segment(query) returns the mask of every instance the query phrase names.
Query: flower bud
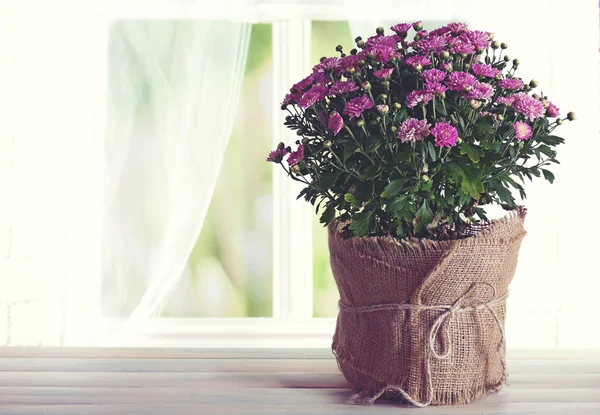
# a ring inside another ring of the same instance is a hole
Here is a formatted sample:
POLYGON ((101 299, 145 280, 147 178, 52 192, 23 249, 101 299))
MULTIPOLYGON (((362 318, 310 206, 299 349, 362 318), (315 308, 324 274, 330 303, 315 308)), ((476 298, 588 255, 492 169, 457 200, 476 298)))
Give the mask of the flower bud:
POLYGON ((521 62, 517 59, 514 59, 513 62, 513 66, 517 67, 520 63, 521 62))
POLYGON ((352 55, 356 55, 358 51, 356 50, 358 49, 354 48, 350 50, 350 54, 352 55))
POLYGON ((290 146, 287 146, 285 150, 286 150, 289 154, 292 150, 290 146))
POLYGON ((428 164, 426 163, 424 163, 422 169, 421 168, 421 173, 427 173, 428 171, 428 164))
POLYGON ((499 121, 503 121, 504 119, 504 115, 502 114, 498 114, 497 117, 499 121))
POLYGON ((488 32, 488 34, 489 40, 493 40, 495 36, 495 33, 493 32, 488 32))
POLYGON ((523 87, 524 90, 526 91, 530 91, 531 89, 531 87, 527 84, 526 83, 523 87))
POLYGON ((365 91, 369 91, 371 90, 371 86, 370 82, 366 81, 361 84, 361 88, 365 91))
POLYGON ((285 121, 290 122, 292 119, 293 118, 289 115, 285 117, 285 121))
POLYGON ((345 53, 341 53, 340 56, 342 58, 346 57, 347 55, 345 53))
POLYGON ((349 67, 347 70, 348 73, 352 74, 356 72, 355 68, 353 67, 349 67))
POLYGON ((465 63, 464 65, 464 69, 467 70, 472 66, 468 63, 465 63))
POLYGON ((362 40, 362 37, 361 36, 357 36, 355 39, 355 43, 356 43, 362 40))
POLYGON ((387 94, 381 94, 376 98, 379 100, 383 102, 385 102, 386 101, 388 97, 387 94))
POLYGON ((563 124, 563 120, 559 118, 560 119, 556 119, 556 121, 557 125, 561 125, 563 124))
POLYGON ((465 58, 469 55, 467 53, 461 53, 461 57, 465 58))
POLYGON ((383 35, 384 33, 384 28, 380 26, 376 28, 376 33, 379 35, 383 35))
POLYGON ((331 148, 333 143, 329 140, 325 140, 323 144, 324 147, 327 148, 331 148))
POLYGON ((519 149, 522 149, 523 148, 525 143, 524 142, 520 142, 518 146, 519 146, 519 149))
POLYGON ((536 99, 537 100, 541 99, 540 98, 540 97, 537 93, 533 93, 535 94, 532 94, 532 98, 536 99))
POLYGON ((419 72, 420 72, 424 69, 423 68, 421 64, 417 64, 416 66, 415 64, 415 69, 419 72))
POLYGON ((457 143, 459 144, 463 142, 462 138, 460 137, 457 138, 457 143))
POLYGON ((304 132, 302 129, 298 129, 296 132, 296 133, 298 136, 302 136, 304 132))
POLYGON ((415 31, 419 31, 423 29, 423 26, 421 21, 418 21, 413 23, 413 28, 415 31))
POLYGON ((505 62, 511 61, 509 60, 511 59, 509 55, 505 55, 503 59, 505 62))
POLYGON ((364 120, 361 119, 357 121, 357 126, 360 127, 364 127, 365 123, 364 120))
POLYGON ((393 133, 397 131, 397 127, 396 126, 392 126, 390 129, 393 133))
POLYGON ((424 182, 428 182, 429 180, 429 176, 425 174, 424 173, 421 177, 421 180, 424 182))
POLYGON ((285 148, 285 144, 282 142, 281 142, 277 145, 277 149, 282 150, 285 148))
POLYGON ((538 86, 539 84, 537 80, 531 80, 529 84, 531 88, 534 88, 538 86))
POLYGON ((337 52, 341 52, 343 50, 343 46, 341 45, 337 45, 335 49, 337 52))
POLYGON ((576 116, 574 112, 570 112, 568 113, 567 114, 567 119, 570 121, 576 120, 576 116))
POLYGON ((450 53, 448 51, 444 50, 440 55, 442 59, 449 59, 450 57, 450 53))
POLYGON ((502 49, 507 49, 508 47, 508 45, 507 44, 503 42, 503 44, 502 42, 500 46, 501 48, 502 49))
POLYGON ((303 138, 301 142, 304 146, 308 145, 309 141, 309 139, 307 138, 303 138))
POLYGON ((300 168, 299 164, 294 164, 296 165, 292 166, 291 170, 295 173, 300 173, 300 168))
POLYGON ((429 34, 427 30, 420 30, 417 34, 421 39, 426 38, 429 34))
POLYGON ((385 80, 381 82, 381 85, 387 89, 389 86, 389 81, 385 80))
POLYGON ((365 45, 365 42, 362 40, 360 40, 356 42, 357 47, 362 49, 365 45))
POLYGON ((478 109, 481 105, 482 103, 480 101, 473 99, 471 100, 470 100, 469 104, 472 109, 478 109))
POLYGON ((544 100, 541 101, 544 107, 545 108, 547 109, 550 103, 549 102, 549 101, 544 99, 544 100))
POLYGON ((389 111, 389 107, 386 105, 377 105, 377 109, 382 115, 386 115, 389 111))
POLYGON ((421 38, 417 35, 416 34, 413 38, 414 41, 419 41, 420 39, 421 38))
POLYGON ((493 41, 491 45, 492 49, 496 50, 497 49, 500 47, 500 43, 497 41, 493 41))
POLYGON ((495 75, 495 79, 497 80, 501 80, 503 79, 503 75, 500 73, 499 73, 495 75))
POLYGON ((465 85, 463 88, 464 91, 467 92, 471 91, 472 90, 472 86, 468 85, 465 85))
POLYGON ((358 61, 358 64, 361 66, 363 66, 365 63, 366 62, 362 59, 358 61))
POLYGON ((441 97, 439 98, 445 99, 446 97, 446 93, 444 92, 439 95, 441 97))
POLYGON ((318 60, 321 62, 322 62, 326 59, 328 58, 324 56, 323 56, 318 60))
POLYGON ((392 106, 392 107, 394 110, 398 110, 402 108, 401 104, 397 102, 395 102, 392 106))

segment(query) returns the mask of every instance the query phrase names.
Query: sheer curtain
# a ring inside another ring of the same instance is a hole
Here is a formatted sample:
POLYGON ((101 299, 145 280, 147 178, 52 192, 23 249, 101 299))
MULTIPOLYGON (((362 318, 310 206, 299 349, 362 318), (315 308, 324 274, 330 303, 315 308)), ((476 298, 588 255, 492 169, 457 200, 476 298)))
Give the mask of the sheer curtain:
MULTIPOLYGON (((187 260, 201 229, 231 131, 246 60, 250 26, 236 13, 230 22, 204 18, 201 6, 186 7, 194 14, 181 21, 169 17, 168 6, 160 20, 120 20, 103 1, 74 2, 61 0, 46 6, 37 2, 14 0, 0 5, 1 133, 3 181, 7 203, 1 207, 0 345, 97 345, 126 342, 152 316, 156 315, 185 270, 187 260), (120 324, 108 326, 101 324, 108 317, 120 324)), ((250 0, 228 0, 233 10, 240 12, 250 0)))
MULTIPOLYGON (((576 111, 578 121, 564 124, 557 132, 568 140, 559 150, 560 165, 553 168, 557 178, 553 186, 541 180, 526 185, 528 197, 524 203, 529 210, 526 226, 529 235, 523 241, 519 263, 508 302, 507 338, 509 347, 600 347, 600 335, 585 328, 594 325, 594 313, 590 313, 591 296, 600 286, 600 272, 591 250, 600 226, 591 213, 600 202, 599 196, 586 177, 594 177, 595 156, 600 149, 598 114, 599 110, 598 45, 598 11, 596 2, 582 2, 576 6, 561 0, 547 0, 531 2, 511 0, 495 4, 474 0, 426 0, 417 2, 400 0, 373 0, 366 9, 358 0, 344 0, 353 38, 359 35, 365 38, 375 34, 376 26, 384 26, 389 33, 390 24, 422 20, 426 29, 431 29, 451 21, 463 21, 474 29, 494 32, 497 39, 508 44, 507 55, 522 60, 517 75, 528 81, 534 78, 539 81, 543 93, 560 106, 563 117, 569 111, 576 111)), ((493 218, 503 214, 502 209, 490 209, 493 218)))

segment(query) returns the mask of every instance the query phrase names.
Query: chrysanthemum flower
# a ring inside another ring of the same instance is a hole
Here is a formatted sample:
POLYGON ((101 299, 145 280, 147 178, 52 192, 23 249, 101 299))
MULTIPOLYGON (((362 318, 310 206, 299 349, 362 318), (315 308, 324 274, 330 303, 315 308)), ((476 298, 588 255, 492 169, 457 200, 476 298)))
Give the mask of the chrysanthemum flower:
POLYGON ((396 47, 396 45, 402 41, 402 37, 395 35, 389 36, 375 36, 369 37, 365 44, 367 48, 377 45, 382 45, 394 48, 396 47))
POLYGON ((426 104, 432 100, 434 96, 432 93, 426 90, 414 90, 408 95, 406 99, 406 103, 407 107, 412 108, 420 104, 426 104))
POLYGON ((328 92, 328 87, 321 85, 314 85, 310 90, 303 94, 303 95, 298 102, 298 104, 302 109, 306 109, 310 107, 316 103, 324 99, 328 92))
POLYGON ((450 52, 460 54, 470 54, 474 53, 475 48, 472 44, 467 41, 457 38, 453 38, 449 40, 450 48, 450 52))
POLYGON ((452 62, 444 62, 439 65, 439 69, 449 73, 453 71, 453 67, 452 62))
POLYGON ((395 68, 381 68, 381 69, 374 71, 373 74, 376 77, 380 79, 385 79, 390 77, 394 69, 395 68))
POLYGON ((475 50, 485 50, 488 46, 490 42, 489 34, 487 32, 479 31, 474 31, 468 30, 460 34, 459 39, 463 41, 472 45, 475 50))
POLYGON ((453 35, 454 34, 459 34, 468 30, 468 25, 464 23, 459 22, 455 22, 447 25, 447 27, 453 35))
POLYGON ((286 106, 290 104, 295 103, 299 100, 300 96, 297 94, 289 93, 287 94, 286 94, 281 104, 283 107, 284 105, 286 106))
POLYGON ((332 70, 337 68, 338 67, 340 63, 340 59, 336 57, 331 57, 325 59, 318 64, 313 67, 313 72, 316 73, 323 73, 328 70, 332 70))
POLYGON ((503 97, 501 96, 496 99, 497 103, 500 104, 504 105, 508 107, 512 106, 512 105, 516 98, 514 95, 508 95, 510 96, 503 97))
POLYGON ((384 63, 388 62, 392 54, 395 50, 395 48, 390 46, 378 44, 364 50, 367 55, 372 56, 378 61, 384 63))
POLYGON ((349 93, 355 91, 359 89, 359 87, 351 81, 337 81, 329 88, 329 95, 340 95, 349 93))
POLYGON ((532 129, 530 125, 525 122, 519 121, 513 125, 513 127, 517 141, 522 142, 520 141, 526 140, 530 138, 532 134, 532 129))
POLYGON ((430 124, 429 125, 426 120, 418 120, 414 118, 410 118, 402 123, 396 133, 397 138, 404 143, 408 142, 413 143, 417 141, 425 138, 429 135, 430 131, 429 132, 430 124))
POLYGON ((472 87, 467 94, 468 98, 480 100, 486 100, 491 99, 494 93, 494 90, 492 86, 488 84, 480 82, 476 82, 472 87))
POLYGON ((358 62, 365 58, 362 52, 355 55, 348 55, 340 59, 338 67, 334 71, 335 74, 340 75, 347 71, 349 68, 353 68, 358 71, 359 67, 358 62))
POLYGON ((402 36, 408 32, 412 27, 412 23, 401 23, 390 27, 391 30, 397 34, 397 35, 402 36))
POLYGON ((444 80, 447 74, 443 71, 438 69, 429 69, 424 71, 423 71, 422 75, 423 79, 427 82, 440 82, 444 80))
POLYGON ((293 85, 293 89, 294 89, 300 92, 303 92, 310 88, 313 85, 314 81, 313 75, 312 74, 308 76, 304 78, 304 79, 293 85))
POLYGON ((421 53, 430 54, 428 53, 433 53, 437 54, 443 51, 448 43, 448 39, 443 36, 430 36, 415 43, 421 53))
POLYGON ((494 77, 501 72, 500 70, 492 67, 492 66, 485 64, 472 64, 470 68, 471 71, 475 76, 480 77, 488 77, 492 78, 494 77))
POLYGON ((515 111, 525 116, 529 121, 533 121, 534 119, 542 117, 544 115, 545 111, 543 104, 525 93, 519 93, 514 95, 515 97, 513 104, 515 111))
POLYGON ((513 90, 517 90, 522 88, 524 84, 522 80, 518 79, 517 79, 507 78, 509 79, 504 79, 499 82, 498 86, 505 89, 513 90))
POLYGON ((439 82, 429 82, 425 84, 425 86, 426 90, 432 93, 437 96, 439 96, 445 93, 448 88, 441 83, 439 82))
POLYGON ((293 167, 303 160, 304 156, 304 147, 300 144, 298 148, 296 151, 290 153, 289 157, 288 157, 287 161, 290 167, 293 167))
POLYGON ((467 87, 471 87, 477 82, 476 78, 472 75, 468 73, 464 72, 454 72, 450 73, 444 83, 449 87, 450 90, 460 91, 464 91, 467 87))
POLYGON ((328 122, 328 127, 331 132, 333 132, 334 136, 337 135, 343 126, 344 125, 343 120, 341 116, 338 112, 335 111, 330 114, 328 122))
POLYGON ((553 117, 557 117, 560 115, 560 111, 558 107, 554 104, 551 102, 550 102, 546 110, 548 116, 553 117))
POLYGON ((350 100, 346 104, 343 111, 344 114, 349 115, 350 119, 360 116, 363 112, 365 110, 369 109, 373 107, 373 102, 367 95, 363 95, 350 100))
POLYGON ((411 66, 416 69, 431 65, 431 61, 428 57, 419 55, 415 55, 415 56, 408 57, 404 60, 406 64, 411 66))
POLYGON ((288 152, 284 149, 279 149, 279 148, 275 150, 270 152, 266 160, 267 162, 280 163, 283 161, 284 156, 288 154, 288 152))
POLYGON ((458 133, 455 127, 447 123, 442 122, 438 122, 431 130, 431 134, 435 137, 435 145, 439 147, 450 147, 455 146, 458 141, 458 133))

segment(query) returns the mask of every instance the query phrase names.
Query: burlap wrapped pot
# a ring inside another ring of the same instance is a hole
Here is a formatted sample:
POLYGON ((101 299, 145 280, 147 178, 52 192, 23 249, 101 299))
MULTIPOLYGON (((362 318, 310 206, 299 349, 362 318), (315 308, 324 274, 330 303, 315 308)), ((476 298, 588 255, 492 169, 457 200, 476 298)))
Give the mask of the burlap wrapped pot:
POLYGON ((355 390, 348 403, 371 404, 380 396, 399 397, 416 406, 464 404, 501 388, 506 381, 504 325, 508 288, 515 271, 521 241, 525 233, 523 225, 526 209, 518 208, 503 218, 470 228, 468 237, 450 241, 413 240, 399 241, 390 237, 357 237, 345 239, 340 232, 341 224, 335 221, 329 226, 329 244, 332 269, 340 295, 340 307, 332 348, 341 370, 355 390))

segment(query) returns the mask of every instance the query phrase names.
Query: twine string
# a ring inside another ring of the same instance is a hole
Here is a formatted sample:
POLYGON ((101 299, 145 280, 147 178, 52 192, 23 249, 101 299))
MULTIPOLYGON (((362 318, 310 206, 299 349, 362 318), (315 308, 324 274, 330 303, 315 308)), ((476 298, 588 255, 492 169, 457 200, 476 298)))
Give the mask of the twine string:
MULTIPOLYGON (((504 304, 508 296, 508 292, 496 297, 496 289, 490 284, 485 282, 473 283, 452 305, 426 305, 399 303, 385 304, 357 307, 350 307, 343 305, 340 300, 340 312, 361 313, 367 313, 388 310, 413 310, 418 312, 427 311, 437 311, 442 312, 435 320, 430 329, 427 344, 426 369, 429 398, 424 402, 420 402, 413 398, 401 388, 393 385, 387 385, 371 396, 365 396, 361 393, 354 393, 347 403, 372 403, 387 391, 391 390, 399 392, 408 402, 417 407, 425 407, 430 405, 433 400, 434 392, 431 371, 431 357, 441 360, 447 359, 452 352, 448 331, 449 322, 458 314, 480 310, 486 310, 493 316, 501 335, 497 351, 501 352, 505 344, 505 332, 503 323, 494 309, 496 306, 504 304), (486 285, 492 288, 493 292, 492 300, 485 302, 476 299, 469 305, 464 304, 477 285, 486 285), (436 351, 436 339, 440 334, 440 329, 444 340, 443 344, 448 345, 446 350, 436 351)), ((502 367, 504 376, 506 376, 506 363, 504 354, 500 353, 502 367)))

